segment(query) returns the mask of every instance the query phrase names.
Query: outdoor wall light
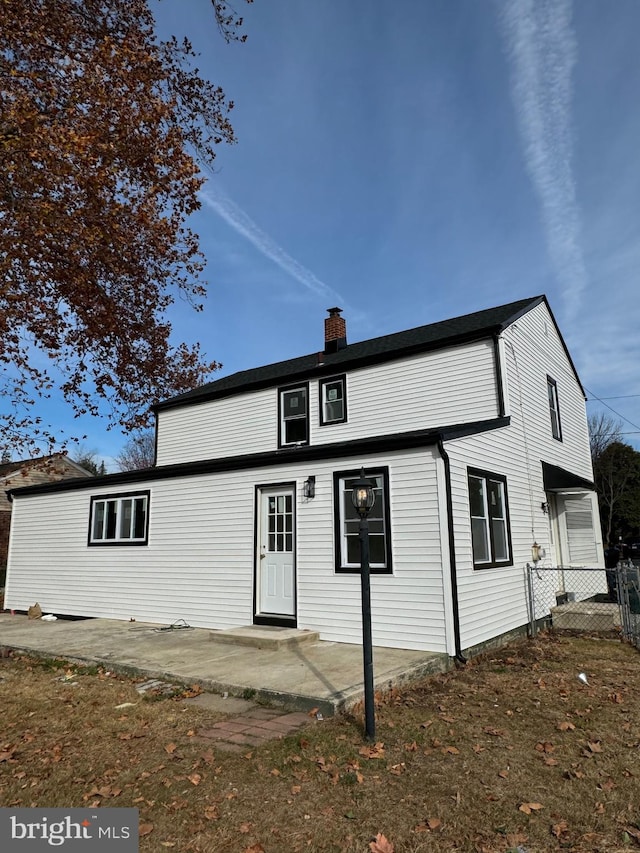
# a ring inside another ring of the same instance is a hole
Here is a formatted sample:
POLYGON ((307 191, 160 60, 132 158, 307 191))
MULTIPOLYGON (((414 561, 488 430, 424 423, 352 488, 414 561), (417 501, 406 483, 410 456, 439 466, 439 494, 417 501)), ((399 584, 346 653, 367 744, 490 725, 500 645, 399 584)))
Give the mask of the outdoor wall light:
POLYGON ((545 514, 549 514, 549 503, 547 502, 542 502, 541 505, 542 512, 545 514))
POLYGON ((315 476, 310 476, 304 481, 303 488, 303 493, 305 498, 310 499, 315 498, 315 483, 316 479, 315 476))

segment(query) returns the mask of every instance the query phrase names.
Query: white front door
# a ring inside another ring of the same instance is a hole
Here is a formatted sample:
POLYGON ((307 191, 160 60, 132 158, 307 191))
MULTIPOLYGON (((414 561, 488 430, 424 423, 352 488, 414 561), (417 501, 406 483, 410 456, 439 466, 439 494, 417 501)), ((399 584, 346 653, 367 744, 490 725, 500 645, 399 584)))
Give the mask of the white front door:
POLYGON ((256 586, 256 616, 295 618, 296 613, 295 590, 295 488, 290 486, 259 489, 259 525, 256 586))

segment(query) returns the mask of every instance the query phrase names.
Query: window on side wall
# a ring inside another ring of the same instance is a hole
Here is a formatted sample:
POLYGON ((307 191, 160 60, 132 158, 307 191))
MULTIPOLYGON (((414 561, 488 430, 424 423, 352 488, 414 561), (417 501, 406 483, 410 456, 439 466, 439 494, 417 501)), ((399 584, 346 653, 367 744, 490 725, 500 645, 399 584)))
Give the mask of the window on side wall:
POLYGON ((342 375, 320 380, 319 386, 320 400, 320 426, 347 422, 346 382, 346 376, 342 375))
POLYGON ((558 400, 558 395, 557 384, 555 380, 548 376, 547 379, 547 387, 552 433, 553 437, 562 442, 562 436, 560 416, 558 400))
MULTIPOLYGON (((346 573, 359 573, 360 565, 359 517, 353 505, 351 497, 354 483, 360 478, 360 470, 334 473, 335 556, 336 560, 336 571, 346 573)), ((388 467, 366 469, 366 477, 374 483, 375 503, 368 517, 369 530, 370 572, 381 574, 391 574, 392 570, 389 501, 389 482, 388 467)))
POLYGON ((149 503, 150 492, 125 493, 127 494, 95 496, 91 498, 89 538, 89 545, 146 545, 148 540, 149 503))
POLYGON ((308 394, 308 384, 280 389, 279 394, 279 446, 282 447, 308 443, 309 439, 308 394))
POLYGON ((479 569, 513 565, 510 531, 506 478, 500 475, 474 469, 468 469, 468 482, 474 568, 479 569))

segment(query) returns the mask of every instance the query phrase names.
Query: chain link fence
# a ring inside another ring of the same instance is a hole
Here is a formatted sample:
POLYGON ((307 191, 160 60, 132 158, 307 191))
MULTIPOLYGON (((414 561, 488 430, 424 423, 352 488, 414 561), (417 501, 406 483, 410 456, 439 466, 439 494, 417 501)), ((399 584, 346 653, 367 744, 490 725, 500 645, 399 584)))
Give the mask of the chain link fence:
POLYGON ((640 648, 640 569, 630 561, 612 570, 587 567, 542 567, 531 565, 527 567, 529 611, 531 635, 535 636, 540 624, 554 631, 582 632, 621 636, 640 648))

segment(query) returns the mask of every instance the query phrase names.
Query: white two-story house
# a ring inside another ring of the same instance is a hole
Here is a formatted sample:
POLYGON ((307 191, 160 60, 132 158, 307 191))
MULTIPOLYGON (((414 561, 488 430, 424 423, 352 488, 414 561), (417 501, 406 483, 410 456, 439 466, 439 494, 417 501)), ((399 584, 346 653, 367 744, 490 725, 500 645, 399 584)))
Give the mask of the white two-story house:
POLYGON ((350 489, 362 466, 376 485, 376 501, 370 517, 372 613, 374 645, 459 654, 528 623, 525 567, 537 542, 546 565, 602 565, 602 542, 592 475, 583 389, 545 297, 541 296, 357 343, 347 343, 346 324, 338 307, 328 311, 323 348, 309 355, 231 375, 156 405, 157 455, 155 468, 15 490, 5 606, 22 611, 37 600, 47 612, 171 624, 181 618, 191 625, 219 629, 250 624, 294 626, 319 632, 321 639, 358 643, 361 639, 358 523, 350 499, 350 489))

